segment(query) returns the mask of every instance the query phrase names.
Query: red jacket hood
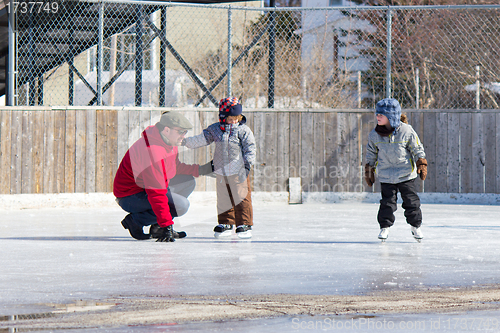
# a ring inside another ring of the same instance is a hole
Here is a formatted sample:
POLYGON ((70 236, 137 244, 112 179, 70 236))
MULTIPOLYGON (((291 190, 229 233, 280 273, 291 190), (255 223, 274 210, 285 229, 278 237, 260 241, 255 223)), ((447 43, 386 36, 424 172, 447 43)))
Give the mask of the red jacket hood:
POLYGON ((177 147, 167 145, 163 140, 160 134, 159 129, 155 126, 150 126, 143 131, 140 139, 134 143, 129 150, 131 166, 137 185, 146 189, 160 189, 165 190, 168 184, 168 180, 174 177, 176 173, 177 155, 178 152, 177 147), (149 171, 145 174, 143 174, 145 170, 149 171))

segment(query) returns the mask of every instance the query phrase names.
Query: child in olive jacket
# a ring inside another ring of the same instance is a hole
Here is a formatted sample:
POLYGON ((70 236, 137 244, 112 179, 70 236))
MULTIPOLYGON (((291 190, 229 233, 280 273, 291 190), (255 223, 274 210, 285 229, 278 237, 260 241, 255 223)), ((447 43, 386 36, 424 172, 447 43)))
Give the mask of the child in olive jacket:
POLYGON ((419 241, 424 237, 420 228, 422 221, 422 213, 420 207, 420 200, 416 190, 416 179, 418 175, 424 181, 427 174, 427 164, 424 148, 412 126, 406 123, 406 116, 401 117, 401 108, 397 100, 390 98, 386 98, 377 103, 376 108, 377 126, 369 134, 368 139, 365 170, 365 179, 368 185, 372 186, 375 181, 375 173, 381 184, 381 200, 377 218, 381 229, 378 238, 384 241, 388 238, 389 229, 395 222, 394 213, 397 209, 397 193, 400 192, 403 201, 402 205, 407 222, 411 227, 411 231, 415 239, 419 241))

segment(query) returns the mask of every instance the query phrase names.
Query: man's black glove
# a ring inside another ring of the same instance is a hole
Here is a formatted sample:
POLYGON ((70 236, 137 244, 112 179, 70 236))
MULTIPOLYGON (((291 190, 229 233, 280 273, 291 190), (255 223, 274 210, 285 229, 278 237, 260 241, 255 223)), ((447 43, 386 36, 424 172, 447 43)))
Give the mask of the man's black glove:
MULTIPOLYGON (((157 239, 162 236, 162 229, 156 222, 154 225, 153 223, 150 227, 149 233, 151 238, 153 238, 157 239)), ((184 238, 187 236, 186 232, 182 231, 177 231, 173 229, 173 237, 176 239, 184 238)))
POLYGON ((202 175, 213 177, 215 176, 213 175, 214 169, 213 160, 203 165, 200 165, 199 168, 199 173, 200 177, 202 175))
POLYGON ((173 233, 173 226, 171 225, 168 226, 163 228, 160 228, 159 232, 160 234, 157 240, 157 242, 173 242, 175 241, 173 233))

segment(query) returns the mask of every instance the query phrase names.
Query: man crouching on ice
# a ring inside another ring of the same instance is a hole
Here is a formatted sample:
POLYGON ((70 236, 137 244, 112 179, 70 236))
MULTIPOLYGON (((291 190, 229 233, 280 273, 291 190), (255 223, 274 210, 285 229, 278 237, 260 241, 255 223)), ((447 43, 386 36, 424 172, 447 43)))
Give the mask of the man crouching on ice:
POLYGON ((178 148, 188 130, 192 128, 191 123, 182 114, 175 112, 167 112, 162 114, 160 121, 153 126, 149 126, 142 132, 142 136, 127 151, 120 164, 114 180, 113 191, 119 205, 129 213, 121 222, 123 227, 128 230, 133 238, 140 240, 155 238, 160 242, 172 242, 177 238, 182 238, 186 236, 186 232, 177 232, 173 230, 173 218, 184 215, 190 206, 187 198, 195 188, 195 177, 213 172, 211 162, 204 165, 188 165, 180 162, 178 156, 178 148), (150 234, 144 234, 143 226, 150 226, 150 234))

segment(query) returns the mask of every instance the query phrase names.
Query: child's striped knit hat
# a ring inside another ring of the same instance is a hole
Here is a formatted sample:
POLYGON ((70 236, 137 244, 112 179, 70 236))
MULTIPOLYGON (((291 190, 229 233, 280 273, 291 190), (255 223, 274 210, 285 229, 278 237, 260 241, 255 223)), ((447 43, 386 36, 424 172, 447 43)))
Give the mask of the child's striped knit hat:
POLYGON ((221 127, 222 130, 225 130, 226 118, 229 116, 237 116, 241 114, 242 114, 242 106, 236 97, 228 97, 227 98, 223 98, 219 103, 219 120, 221 127))

